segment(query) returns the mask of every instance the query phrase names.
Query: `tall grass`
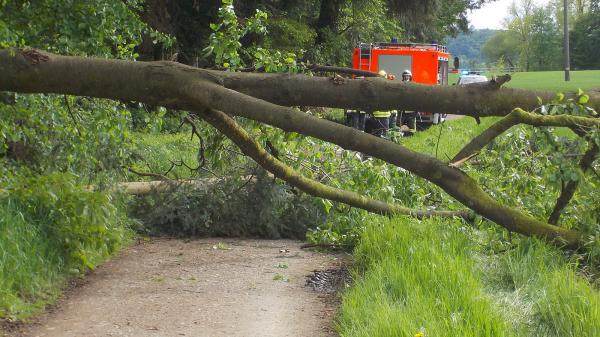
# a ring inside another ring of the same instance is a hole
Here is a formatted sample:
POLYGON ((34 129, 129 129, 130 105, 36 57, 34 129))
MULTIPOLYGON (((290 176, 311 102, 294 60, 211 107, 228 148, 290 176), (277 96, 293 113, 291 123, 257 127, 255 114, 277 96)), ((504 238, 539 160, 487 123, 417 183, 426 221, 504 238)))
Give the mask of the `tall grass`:
POLYGON ((477 278, 475 261, 471 258, 469 249, 473 244, 463 232, 470 230, 453 224, 444 224, 428 221, 419 225, 409 218, 396 218, 391 220, 378 220, 367 229, 355 251, 357 266, 364 274, 344 297, 339 327, 340 334, 345 337, 364 336, 413 336, 421 332, 428 336, 513 336, 507 333, 507 323, 494 307, 493 299, 485 294, 483 283, 477 278))
POLYGON ((600 336, 600 293, 578 274, 576 264, 560 250, 535 239, 525 239, 515 244, 508 243, 493 229, 482 231, 446 220, 434 219, 419 222, 406 218, 385 219, 373 217, 354 253, 356 259, 355 284, 344 296, 338 327, 341 337, 366 336, 414 336, 421 332, 426 336, 600 336))
POLYGON ((106 259, 128 241, 131 236, 130 223, 123 208, 108 192, 91 192, 76 184, 74 175, 61 173, 55 173, 44 176, 29 176, 25 174, 11 176, 2 181, 0 192, 0 318, 17 319, 27 318, 57 296, 68 277, 80 276, 106 259))
POLYGON ((534 238, 527 238, 506 253, 489 256, 481 261, 481 273, 488 287, 503 307, 503 311, 509 312, 515 329, 521 331, 523 335, 540 337, 545 336, 600 336, 600 294, 579 272, 577 261, 560 250, 534 238))

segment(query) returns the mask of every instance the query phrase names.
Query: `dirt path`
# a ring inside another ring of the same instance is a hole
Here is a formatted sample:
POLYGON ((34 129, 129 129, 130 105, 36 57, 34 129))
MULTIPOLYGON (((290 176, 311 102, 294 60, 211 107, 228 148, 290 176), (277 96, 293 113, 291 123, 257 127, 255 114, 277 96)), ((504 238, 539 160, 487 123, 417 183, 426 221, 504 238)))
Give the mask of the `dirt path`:
POLYGON ((343 259, 332 255, 300 250, 300 243, 293 241, 210 239, 188 241, 162 239, 132 246, 120 256, 100 267, 88 277, 85 284, 72 290, 56 308, 38 323, 27 327, 21 336, 186 336, 303 337, 334 336, 332 323, 337 304, 333 296, 317 292, 305 285, 307 275, 313 271, 339 266, 343 259))

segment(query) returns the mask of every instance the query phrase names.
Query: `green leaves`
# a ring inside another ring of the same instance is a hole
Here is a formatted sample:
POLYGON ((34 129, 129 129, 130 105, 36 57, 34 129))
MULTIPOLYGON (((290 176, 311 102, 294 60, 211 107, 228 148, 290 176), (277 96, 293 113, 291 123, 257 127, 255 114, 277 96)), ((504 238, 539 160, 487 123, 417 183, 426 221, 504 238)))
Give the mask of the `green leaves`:
POLYGON ((86 1, 79 0, 65 1, 37 0, 39 1, 15 1, 7 2, 0 12, 0 47, 17 46, 29 46, 63 54, 80 55, 90 55, 131 59, 137 57, 133 47, 140 44, 142 33, 149 32, 156 43, 163 42, 168 46, 172 41, 166 34, 159 33, 147 27, 140 19, 136 11, 141 8, 140 1, 135 0, 123 1, 94 0, 86 1))
POLYGON ((121 105, 112 101, 52 95, 17 95, 15 104, 11 106, 0 104, 0 157, 10 159, 9 163, 25 164, 34 172, 69 171, 84 177, 92 177, 101 180, 101 175, 114 168, 120 168, 126 161, 129 156, 129 129, 131 121, 129 112, 121 105))
POLYGON ((268 49, 252 45, 242 49, 241 39, 249 34, 257 34, 263 36, 267 33, 266 22, 268 15, 266 12, 257 10, 254 16, 248 19, 243 24, 239 22, 234 10, 232 0, 224 0, 218 14, 219 23, 210 23, 210 28, 214 31, 211 35, 209 41, 209 45, 204 49, 205 57, 214 57, 214 63, 221 66, 227 70, 236 71, 241 68, 253 66, 256 69, 268 72, 297 71, 296 60, 296 55, 293 53, 284 53, 278 50, 268 49))

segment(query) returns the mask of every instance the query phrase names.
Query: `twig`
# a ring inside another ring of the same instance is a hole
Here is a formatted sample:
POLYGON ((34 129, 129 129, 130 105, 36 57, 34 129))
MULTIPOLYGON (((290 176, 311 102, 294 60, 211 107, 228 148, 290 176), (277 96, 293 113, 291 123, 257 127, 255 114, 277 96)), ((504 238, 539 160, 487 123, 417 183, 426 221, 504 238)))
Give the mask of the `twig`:
MULTIPOLYGON (((554 208, 548 219, 548 223, 556 225, 564 208, 567 206, 574 195, 579 185, 579 180, 569 180, 567 183, 561 182, 561 192, 557 200, 554 208)), ((585 173, 588 169, 592 168, 593 163, 600 150, 598 146, 594 143, 592 143, 589 148, 581 159, 579 165, 580 170, 585 173)))
POLYGON ((191 138, 193 139, 193 135, 197 136, 200 142, 200 145, 198 153, 198 157, 199 167, 204 167, 206 163, 205 154, 205 145, 203 137, 200 134, 194 121, 188 116, 186 116, 185 118, 184 116, 184 121, 189 123, 191 125, 192 129, 192 134, 191 138))
POLYGON ((226 195, 225 195, 224 199, 227 199, 231 196, 237 193, 243 189, 245 187, 254 179, 255 175, 255 173, 252 173, 244 183, 237 188, 232 191, 226 195))
POLYGON ((78 123, 74 116, 69 103, 68 100, 67 95, 63 95, 64 101, 67 108, 68 113, 74 124, 79 137, 81 137, 82 136, 80 131, 78 127, 78 123))
POLYGON ((438 158, 438 150, 441 137, 444 126, 444 123, 442 123, 440 129, 438 136, 437 142, 436 145, 435 157, 438 158))
POLYGON ((599 178, 600 178, 600 173, 598 171, 597 172, 595 168, 591 167, 590 166, 590 170, 599 178))
POLYGON ((337 249, 341 249, 345 247, 350 247, 350 245, 339 244, 321 243, 307 243, 300 246, 301 249, 314 248, 326 248, 337 249))
POLYGON ((166 176, 172 171, 172 170, 176 165, 173 161, 169 160, 171 164, 171 165, 168 170, 164 173, 162 174, 166 176))

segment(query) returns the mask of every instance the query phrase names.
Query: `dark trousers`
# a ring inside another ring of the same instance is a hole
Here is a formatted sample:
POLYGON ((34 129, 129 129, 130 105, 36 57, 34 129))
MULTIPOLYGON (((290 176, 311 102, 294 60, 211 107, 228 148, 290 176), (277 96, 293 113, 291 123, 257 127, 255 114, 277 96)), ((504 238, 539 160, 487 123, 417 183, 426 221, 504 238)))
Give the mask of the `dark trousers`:
POLYGON ((369 133, 377 137, 383 137, 387 136, 387 132, 389 127, 389 117, 381 118, 373 117, 368 119, 365 125, 365 132, 369 133))
POLYGON ((346 114, 346 125, 362 131, 364 132, 365 128, 366 113, 361 113, 358 111, 347 111, 346 114))

